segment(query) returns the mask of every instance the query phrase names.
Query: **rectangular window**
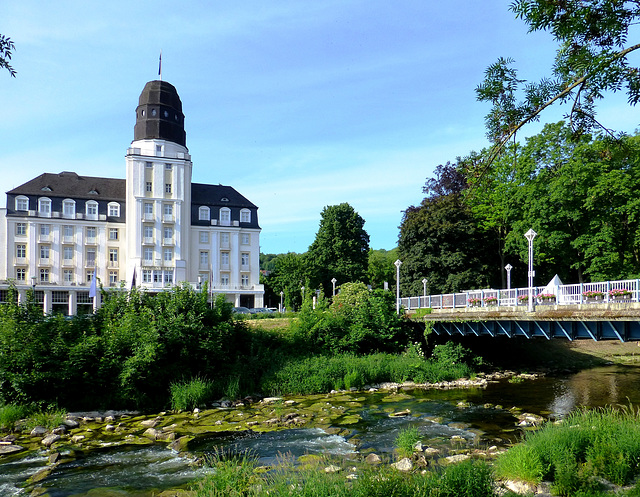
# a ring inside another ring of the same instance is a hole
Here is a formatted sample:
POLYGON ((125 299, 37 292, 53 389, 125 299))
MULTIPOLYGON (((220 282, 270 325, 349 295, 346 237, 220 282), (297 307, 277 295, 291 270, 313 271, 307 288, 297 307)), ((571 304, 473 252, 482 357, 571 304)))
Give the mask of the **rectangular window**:
POLYGON ((241 278, 241 285, 244 287, 248 287, 249 285, 249 279, 248 275, 242 275, 241 278))
POLYGON ((167 216, 172 216, 173 212, 173 205, 171 204, 164 204, 164 215, 167 216))
POLYGON ((200 251, 199 255, 200 265, 202 267, 207 267, 209 264, 209 252, 207 251, 200 251))
POLYGON ((209 233, 205 231, 200 231, 199 234, 199 239, 200 243, 204 244, 208 244, 209 242, 209 233))
POLYGON ((151 193, 152 191, 152 183, 151 181, 147 181, 146 184, 146 192, 151 193))
POLYGON ((171 183, 166 183, 165 186, 165 193, 170 194, 172 191, 172 187, 171 183))
POLYGON ((112 203, 114 204, 109 204, 108 209, 110 218, 111 217, 119 217, 120 215, 120 209, 118 204, 112 203))
POLYGON ((16 226, 16 235, 19 236, 25 236, 27 233, 27 224, 25 223, 17 223, 16 226))
POLYGON ((248 267, 249 263, 249 253, 242 253, 241 256, 241 265, 244 267, 248 267))
POLYGON ((251 220, 251 214, 249 210, 242 210, 240 214, 240 221, 244 223, 249 223, 251 220))
POLYGON ((118 236, 119 232, 118 228, 110 228, 109 231, 109 239, 112 240, 118 240, 118 236))
POLYGON ((40 245, 40 259, 47 260, 49 259, 50 251, 50 246, 48 245, 40 245))
POLYGON ((144 214, 147 215, 152 215, 153 213, 153 203, 149 202, 145 202, 144 205, 144 214))
POLYGON ((164 230, 164 239, 167 240, 171 240, 173 237, 173 228, 171 227, 164 227, 163 232, 164 230))
POLYGON ((26 279, 26 269, 24 268, 17 268, 16 271, 16 280, 19 281, 25 281, 26 279))
POLYGON ((169 262, 173 260, 173 249, 165 248, 164 251, 164 260, 165 262, 169 262))
POLYGON ((68 239, 73 238, 74 234, 74 227, 71 225, 64 225, 63 228, 63 236, 68 239))
POLYGON ((89 216, 96 216, 98 213, 98 207, 97 203, 90 202, 92 203, 86 203, 86 214, 89 216))
POLYGON ((142 271, 142 279, 143 283, 151 283, 152 279, 152 271, 150 270, 146 270, 146 269, 142 271))
POLYGON ((18 197, 17 202, 16 210, 25 211, 27 211, 29 207, 29 200, 26 198, 19 198, 18 197))
POLYGON ((162 152, 162 145, 156 145, 156 152, 157 154, 161 154, 162 152))
POLYGON ((118 265, 118 249, 112 248, 110 249, 109 250, 109 265, 113 267, 118 265))
POLYGON ((149 247, 145 247, 144 250, 144 257, 145 263, 149 264, 153 259, 153 248, 149 247))
POLYGON ((75 202, 71 201, 64 201, 63 206, 63 214, 67 217, 74 216, 75 214, 75 202))
POLYGON ((152 168, 153 166, 152 162, 146 162, 145 164, 146 168, 152 168))
POLYGON ((86 252, 86 265, 89 266, 95 266, 96 260, 96 250, 93 248, 88 248, 86 252))
POLYGON ((170 170, 168 171, 172 170, 172 164, 165 164, 165 170, 170 170))
POLYGON ((221 265, 225 267, 228 267, 229 265, 229 252, 221 252, 221 265))
POLYGON ((229 247, 229 241, 230 237, 228 232, 224 232, 220 233, 220 242, 222 247, 229 247))
POLYGON ((164 284, 172 284, 173 282, 173 271, 169 270, 164 272, 164 284))
POLYGON ((249 245, 250 243, 250 235, 247 233, 243 233, 241 236, 241 243, 244 245, 249 245))
POLYGON ((86 235, 87 239, 89 239, 95 241, 96 235, 97 232, 96 227, 87 227, 86 230, 86 235))
POLYGON ((47 268, 41 268, 40 271, 40 282, 43 283, 48 283, 49 281, 49 269, 47 268))
POLYGON ((152 239, 153 237, 153 226, 145 225, 144 226, 143 231, 144 234, 144 238, 152 239))
POLYGON ((45 237, 50 235, 50 225, 48 224, 40 224, 40 235, 45 237))
POLYGON ((68 246, 64 246, 63 249, 63 258, 65 261, 69 261, 73 260, 74 255, 74 251, 73 247, 68 246))
POLYGON ((199 220, 203 220, 206 221, 210 220, 210 211, 209 207, 204 206, 200 206, 202 207, 199 207, 199 220))
POLYGON ((64 283, 68 284, 73 283, 73 274, 74 274, 73 270, 69 269, 65 269, 63 272, 63 277, 64 283))
POLYGON ((110 271, 109 274, 109 281, 110 285, 115 285, 118 281, 118 272, 116 271, 110 271))
POLYGON ((225 225, 229 225, 230 221, 230 210, 227 208, 222 208, 220 211, 220 220, 221 224, 225 225))
POLYGON ((17 244, 16 247, 16 257, 19 258, 26 258, 26 244, 17 244))
POLYGON ((229 284, 229 275, 225 273, 223 273, 222 275, 221 273, 220 279, 221 285, 226 286, 230 285, 229 284))

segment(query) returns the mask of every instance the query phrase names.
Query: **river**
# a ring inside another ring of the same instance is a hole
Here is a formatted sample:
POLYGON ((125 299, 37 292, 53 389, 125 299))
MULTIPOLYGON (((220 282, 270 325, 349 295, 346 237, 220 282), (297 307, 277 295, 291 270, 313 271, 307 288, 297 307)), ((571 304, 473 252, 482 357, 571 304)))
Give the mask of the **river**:
MULTIPOLYGON (((401 430, 409 426, 416 427, 424 443, 445 450, 453 444, 483 447, 493 445, 504 446, 518 441, 522 434, 512 408, 554 419, 561 418, 574 409, 581 407, 593 408, 609 405, 640 405, 640 367, 615 365, 592 369, 569 375, 516 382, 502 381, 490 384, 485 388, 442 390, 404 390, 392 395, 387 392, 354 392, 323 396, 297 397, 296 408, 303 410, 323 410, 334 415, 333 428, 303 427, 260 434, 248 432, 230 435, 202 436, 189 446, 189 457, 172 451, 165 445, 115 447, 74 455, 74 460, 55 466, 36 486, 50 497, 81 497, 123 495, 147 497, 167 489, 183 486, 205 475, 210 470, 193 464, 194 459, 224 448, 228 451, 252 450, 265 465, 276 463, 284 453, 293 458, 306 454, 327 454, 339 457, 351 457, 359 452, 373 451, 392 457, 395 438, 401 430), (404 416, 391 416, 404 411, 411 413, 404 416)), ((29 495, 20 488, 28 478, 43 470, 47 466, 48 453, 41 451, 4 463, 0 458, 0 496, 29 495)), ((242 414, 249 416, 252 409, 248 407, 242 414)))

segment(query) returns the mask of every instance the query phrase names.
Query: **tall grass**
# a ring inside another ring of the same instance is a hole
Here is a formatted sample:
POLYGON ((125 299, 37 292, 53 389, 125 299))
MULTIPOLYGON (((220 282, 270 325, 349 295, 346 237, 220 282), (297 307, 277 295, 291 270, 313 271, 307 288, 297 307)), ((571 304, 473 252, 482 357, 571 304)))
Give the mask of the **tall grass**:
POLYGON ((417 428, 413 427, 408 427, 408 428, 401 430, 395 440, 396 449, 400 457, 411 457, 414 452, 414 448, 416 444, 420 439, 419 434, 417 428))
POLYGON ((640 474, 640 412, 631 408, 619 410, 610 407, 599 409, 578 411, 571 414, 559 424, 548 423, 539 431, 528 433, 524 441, 499 457, 496 463, 496 471, 499 476, 506 478, 514 478, 536 483, 546 479, 553 482, 555 492, 559 495, 576 495, 580 492, 592 491, 597 485, 597 478, 603 478, 617 485, 626 485, 640 474))
POLYGON ((175 410, 191 410, 197 407, 203 407, 210 398, 212 390, 212 383, 202 378, 197 377, 187 381, 172 383, 170 387, 171 399, 171 407, 175 410))
POLYGON ((40 426, 51 430, 61 425, 67 416, 66 410, 51 407, 46 410, 33 413, 26 419, 26 428, 31 429, 37 426, 40 426))
POLYGON ((486 463, 479 461, 468 461, 448 467, 441 472, 413 473, 405 474, 388 467, 359 469, 355 480, 346 479, 344 473, 324 473, 322 464, 314 466, 297 466, 285 463, 268 472, 261 471, 256 458, 250 455, 241 455, 235 458, 217 457, 210 461, 216 472, 194 485, 195 497, 232 497, 262 495, 273 497, 287 496, 314 497, 481 497, 494 497, 492 473, 486 463))
POLYGON ((0 406, 0 431, 12 431, 18 421, 27 417, 31 410, 27 406, 12 404, 8 404, 6 405, 0 406))

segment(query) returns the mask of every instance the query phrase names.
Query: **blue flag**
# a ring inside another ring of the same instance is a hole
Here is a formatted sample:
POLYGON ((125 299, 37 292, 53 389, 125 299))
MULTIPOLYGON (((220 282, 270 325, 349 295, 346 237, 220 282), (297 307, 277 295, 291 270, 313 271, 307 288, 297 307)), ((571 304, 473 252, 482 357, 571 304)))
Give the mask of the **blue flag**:
POLYGON ((95 269, 94 271, 89 292, 89 297, 92 298, 96 297, 97 293, 97 281, 95 269))

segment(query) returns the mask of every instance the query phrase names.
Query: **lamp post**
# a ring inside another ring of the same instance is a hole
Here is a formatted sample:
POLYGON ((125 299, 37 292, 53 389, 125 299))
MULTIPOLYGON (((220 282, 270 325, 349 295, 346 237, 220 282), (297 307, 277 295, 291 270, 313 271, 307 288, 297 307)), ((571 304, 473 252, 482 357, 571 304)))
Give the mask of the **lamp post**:
POLYGON ((202 287, 202 276, 200 273, 198 276, 198 290, 200 291, 202 287))
POLYGON ((396 267, 396 310, 397 314, 399 314, 400 308, 400 285, 399 281, 400 277, 400 267, 402 263, 399 259, 394 262, 394 264, 396 267))
POLYGON ((36 276, 32 276, 31 278, 32 284, 32 289, 35 293, 35 289, 37 284, 37 278, 36 276))
POLYGON ((331 279, 331 281, 333 288, 332 292, 332 296, 335 297, 336 291, 336 286, 337 280, 335 277, 331 279))
POLYGON ((529 229, 524 235, 528 242, 528 282, 529 290, 528 309, 529 313, 533 311, 533 280, 535 275, 535 271, 533 269, 533 241, 537 233, 533 229, 529 229))
POLYGON ((510 273, 512 269, 512 267, 509 263, 505 267, 506 272, 507 270, 507 289, 509 290, 511 287, 510 273))
POLYGON ((423 301, 424 299, 423 306, 425 301, 426 302, 427 291, 427 287, 428 279, 427 278, 423 278, 422 280, 423 286, 423 301))
POLYGON ((282 290, 280 293, 280 311, 282 314, 283 310, 283 299, 284 293, 282 290))

